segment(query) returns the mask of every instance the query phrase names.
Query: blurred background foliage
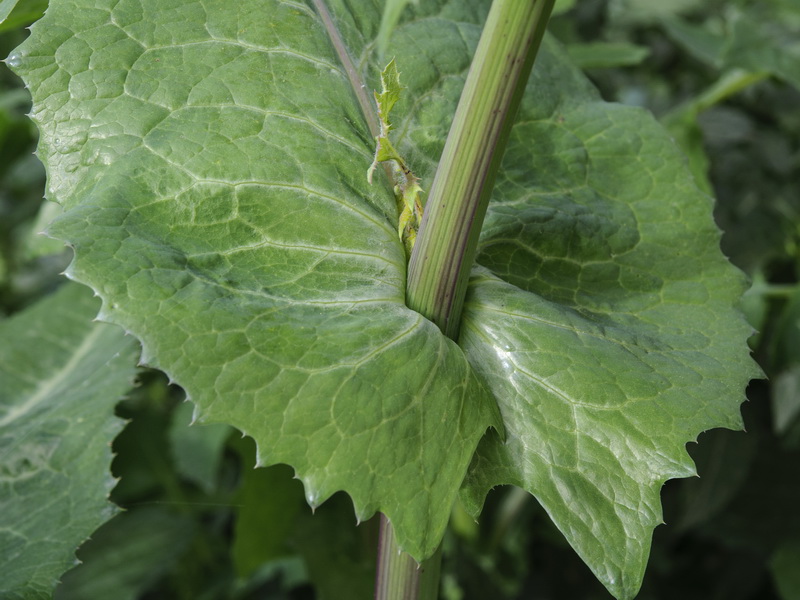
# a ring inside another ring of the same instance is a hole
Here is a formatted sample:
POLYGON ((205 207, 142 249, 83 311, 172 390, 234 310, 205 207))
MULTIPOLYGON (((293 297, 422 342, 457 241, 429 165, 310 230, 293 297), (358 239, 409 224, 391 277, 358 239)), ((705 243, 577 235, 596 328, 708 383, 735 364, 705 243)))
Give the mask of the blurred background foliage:
MULTIPOLYGON (((665 525, 657 529, 640 599, 800 600, 800 164, 800 0, 559 0, 550 29, 608 100, 646 107, 660 119, 684 150, 699 186, 716 196, 723 251, 753 282, 741 305, 756 332, 750 344, 769 380, 752 382, 743 409, 748 433, 712 430, 689 446, 701 477, 667 482, 663 492, 665 525)), ((225 426, 188 427, 193 413, 182 392, 159 373, 142 369, 137 386, 116 410, 127 426, 114 442, 113 474, 119 480, 110 500, 126 510, 98 530, 77 552, 82 563, 64 576, 55 596, 60 600, 129 599, 346 599, 371 597, 376 529, 375 520, 357 526, 348 497, 338 494, 312 515, 289 467, 253 468, 254 445, 225 426)), ((445 600, 610 598, 530 496, 510 487, 493 491, 478 525, 456 507, 445 543, 442 596, 445 600)), ((39 233, 59 210, 44 200, 44 170, 34 155, 36 130, 26 116, 31 101, 18 79, 0 65, 0 320, 13 314, 58 286, 71 253, 39 233)), ((5 56, 25 38, 25 28, 44 12, 45 0, 0 1, 0 54, 5 56)))

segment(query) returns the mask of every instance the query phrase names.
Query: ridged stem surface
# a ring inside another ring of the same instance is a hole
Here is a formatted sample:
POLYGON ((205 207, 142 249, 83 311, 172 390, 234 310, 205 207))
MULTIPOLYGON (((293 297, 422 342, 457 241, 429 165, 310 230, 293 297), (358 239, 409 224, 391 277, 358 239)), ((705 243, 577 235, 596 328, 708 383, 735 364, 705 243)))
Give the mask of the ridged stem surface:
POLYGON ((420 231, 410 260, 406 304, 437 324, 444 333, 455 340, 458 334, 460 314, 481 227, 510 131, 555 0, 495 0, 488 16, 429 195, 420 231))

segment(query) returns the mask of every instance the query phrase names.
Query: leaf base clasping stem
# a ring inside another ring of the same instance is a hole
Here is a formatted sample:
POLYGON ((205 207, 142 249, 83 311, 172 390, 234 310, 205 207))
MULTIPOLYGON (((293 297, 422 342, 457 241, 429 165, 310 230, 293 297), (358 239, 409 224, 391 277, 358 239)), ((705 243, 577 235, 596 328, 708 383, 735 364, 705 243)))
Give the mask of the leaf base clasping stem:
MULTIPOLYGON (((458 335, 461 311, 483 221, 508 137, 555 0, 494 0, 481 36, 429 195, 423 219, 409 263, 406 304, 435 323, 449 338, 456 339, 458 335)), ((375 600, 435 600, 438 595, 438 577, 441 548, 420 566, 412 557, 399 552, 389 520, 382 516, 375 600)))

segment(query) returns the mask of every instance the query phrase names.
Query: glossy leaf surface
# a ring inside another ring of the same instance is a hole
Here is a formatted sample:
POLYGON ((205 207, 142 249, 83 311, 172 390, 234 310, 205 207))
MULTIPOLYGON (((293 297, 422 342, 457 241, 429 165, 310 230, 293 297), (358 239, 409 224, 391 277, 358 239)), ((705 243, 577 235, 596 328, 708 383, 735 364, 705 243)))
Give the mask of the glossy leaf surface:
POLYGON ((461 344, 500 402, 507 433, 506 442, 487 436, 471 469, 464 499, 477 512, 486 492, 495 485, 511 482, 532 492, 601 581, 618 597, 633 597, 646 567, 652 529, 661 523, 660 488, 666 479, 694 475, 694 466, 684 447, 704 430, 715 427, 741 428, 739 406, 747 380, 759 374, 744 343, 750 330, 734 306, 745 281, 719 252, 719 233, 711 218, 711 200, 697 189, 681 155, 659 125, 644 111, 599 102, 593 92, 576 88, 568 99, 528 103, 523 109, 483 233, 478 261, 495 273, 476 272, 466 306, 461 344))

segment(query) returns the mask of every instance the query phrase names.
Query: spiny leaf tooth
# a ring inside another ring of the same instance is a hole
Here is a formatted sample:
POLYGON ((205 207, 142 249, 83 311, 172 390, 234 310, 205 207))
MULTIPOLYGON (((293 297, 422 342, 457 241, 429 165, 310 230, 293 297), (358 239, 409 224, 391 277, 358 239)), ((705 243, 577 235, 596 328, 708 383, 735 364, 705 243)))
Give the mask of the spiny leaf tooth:
POLYGON ((308 477, 301 476, 300 479, 304 484, 306 501, 313 511, 324 502, 325 499, 317 488, 308 477))
POLYGON ((353 502, 356 521, 358 525, 359 524, 369 519, 374 515, 376 511, 367 509, 367 507, 358 505, 356 504, 355 499, 353 502))
MULTIPOLYGON (((199 421, 201 412, 198 405, 193 403, 193 408, 192 417, 189 425, 193 425, 199 421)), ((187 396, 184 400, 184 402, 190 402, 187 392, 187 396)))
POLYGON ((255 463, 254 468, 262 468, 270 464, 268 460, 265 460, 264 456, 262 456, 261 447, 257 439, 250 433, 247 430, 243 429, 241 430, 244 437, 250 437, 254 442, 256 446, 255 455, 255 463))
POLYGON ((152 365, 153 358, 148 348, 143 345, 138 364, 139 367, 148 367, 152 365))

